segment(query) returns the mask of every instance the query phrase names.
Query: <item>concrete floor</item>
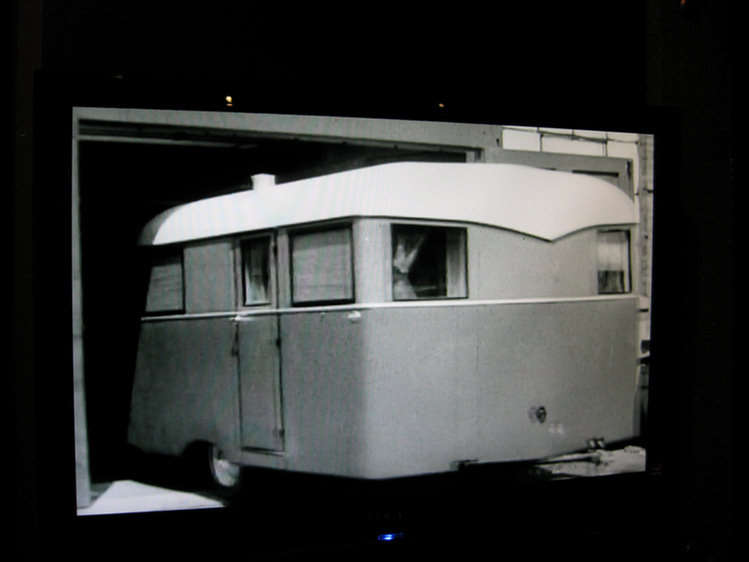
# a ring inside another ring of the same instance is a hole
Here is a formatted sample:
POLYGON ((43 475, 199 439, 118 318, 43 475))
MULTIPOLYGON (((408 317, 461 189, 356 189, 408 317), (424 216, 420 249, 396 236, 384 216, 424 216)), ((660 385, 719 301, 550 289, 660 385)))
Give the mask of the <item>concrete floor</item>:
POLYGON ((131 480, 122 480, 111 483, 92 485, 92 503, 88 506, 77 510, 77 515, 93 515, 161 511, 214 508, 223 507, 223 503, 213 498, 195 493, 167 489, 131 480))

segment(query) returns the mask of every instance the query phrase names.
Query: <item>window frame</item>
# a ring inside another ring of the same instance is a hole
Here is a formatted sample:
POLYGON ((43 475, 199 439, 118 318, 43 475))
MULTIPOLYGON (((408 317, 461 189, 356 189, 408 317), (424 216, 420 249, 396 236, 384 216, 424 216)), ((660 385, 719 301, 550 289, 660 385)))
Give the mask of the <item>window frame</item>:
POLYGON ((595 278, 596 286, 596 294, 600 296, 625 295, 633 293, 633 281, 632 262, 633 258, 632 251, 632 236, 631 229, 625 228, 601 228, 596 231, 596 242, 595 246, 596 256, 595 278), (601 292, 600 273, 601 273, 599 255, 600 236, 607 233, 620 233, 624 234, 624 240, 626 248, 626 261, 625 259, 626 269, 623 279, 624 286, 622 291, 609 291, 601 292))
POLYGON ((470 294, 469 285, 469 230, 467 225, 438 222, 404 220, 399 219, 390 221, 389 227, 388 254, 389 277, 388 289, 391 302, 412 302, 435 301, 468 299, 470 294), (449 262, 447 241, 449 236, 446 232, 446 257, 445 270, 446 282, 445 289, 447 294, 443 296, 429 296, 409 298, 396 298, 393 289, 395 280, 393 274, 393 252, 394 234, 397 227, 418 228, 459 232, 462 240, 459 246, 462 254, 463 274, 462 282, 464 289, 462 294, 453 296, 449 295, 449 262))
POLYGON ((311 226, 292 228, 287 231, 288 245, 289 302, 291 307, 298 308, 331 305, 350 304, 356 302, 356 280, 355 245, 353 221, 349 220, 342 222, 328 222, 311 226), (295 239, 299 236, 341 230, 348 232, 349 262, 351 296, 338 298, 297 301, 295 297, 294 249, 295 239))
POLYGON ((241 309, 250 309, 276 306, 278 290, 276 268, 277 237, 275 232, 269 231, 251 233, 236 239, 235 254, 235 273, 236 298, 237 306, 241 309), (262 240, 267 241, 268 275, 267 299, 247 302, 247 296, 245 252, 246 246, 262 240))
POLYGON ((149 317, 180 314, 186 313, 186 288, 185 267, 184 246, 180 243, 179 245, 157 246, 152 246, 147 249, 145 260, 146 264, 145 269, 145 278, 146 287, 143 304, 143 315, 149 317), (148 308, 153 270, 157 262, 175 256, 178 258, 180 274, 180 287, 179 306, 175 308, 163 308, 152 310, 148 308))

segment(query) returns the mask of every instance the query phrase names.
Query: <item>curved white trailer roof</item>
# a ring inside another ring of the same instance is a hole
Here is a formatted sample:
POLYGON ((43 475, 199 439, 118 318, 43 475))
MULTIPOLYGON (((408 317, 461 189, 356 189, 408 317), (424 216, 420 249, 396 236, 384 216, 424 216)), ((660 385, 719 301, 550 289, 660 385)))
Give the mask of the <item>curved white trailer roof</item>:
POLYGON ((368 216, 456 221, 488 225, 520 232, 550 241, 585 228, 604 225, 626 225, 638 222, 634 203, 617 186, 593 177, 508 164, 407 162, 380 165, 282 184, 268 186, 193 202, 170 209, 152 219, 143 229, 139 241, 140 245, 159 245, 345 217, 368 216))

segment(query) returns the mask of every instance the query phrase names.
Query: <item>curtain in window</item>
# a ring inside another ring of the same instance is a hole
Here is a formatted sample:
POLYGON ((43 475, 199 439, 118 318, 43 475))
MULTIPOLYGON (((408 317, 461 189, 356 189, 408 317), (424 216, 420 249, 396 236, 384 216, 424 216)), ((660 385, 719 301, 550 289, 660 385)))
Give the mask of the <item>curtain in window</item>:
POLYGON ((350 229, 344 228, 296 235, 292 241, 292 267, 293 303, 328 302, 353 300, 353 278, 350 229))
POLYGON ((152 262, 146 304, 146 312, 156 312, 177 311, 183 309, 183 271, 181 251, 158 257, 152 262))
POLYGON ((416 292, 409 278, 409 273, 413 264, 417 257, 426 237, 426 233, 422 232, 402 231, 394 231, 393 256, 392 262, 393 266, 393 298, 396 300, 417 298, 416 292))
POLYGON ((392 287, 394 300, 426 299, 433 298, 458 298, 466 296, 465 229, 448 227, 437 227, 414 225, 394 225, 392 229, 392 287))
POLYGON ((598 293, 605 294, 624 293, 629 291, 629 244, 628 231, 603 231, 598 233, 598 293))
POLYGON ((246 241, 242 247, 242 252, 244 271, 244 288, 245 294, 244 305, 269 302, 269 296, 268 292, 269 284, 269 240, 266 239, 246 241))

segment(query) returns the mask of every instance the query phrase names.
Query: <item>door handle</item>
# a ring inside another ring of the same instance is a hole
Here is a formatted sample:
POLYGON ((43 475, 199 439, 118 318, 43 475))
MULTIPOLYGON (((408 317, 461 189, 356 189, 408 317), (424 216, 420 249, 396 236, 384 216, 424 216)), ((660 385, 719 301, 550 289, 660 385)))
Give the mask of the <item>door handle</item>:
POLYGON ((361 320, 362 314, 358 311, 352 311, 347 315, 347 319, 352 323, 357 323, 361 320))

